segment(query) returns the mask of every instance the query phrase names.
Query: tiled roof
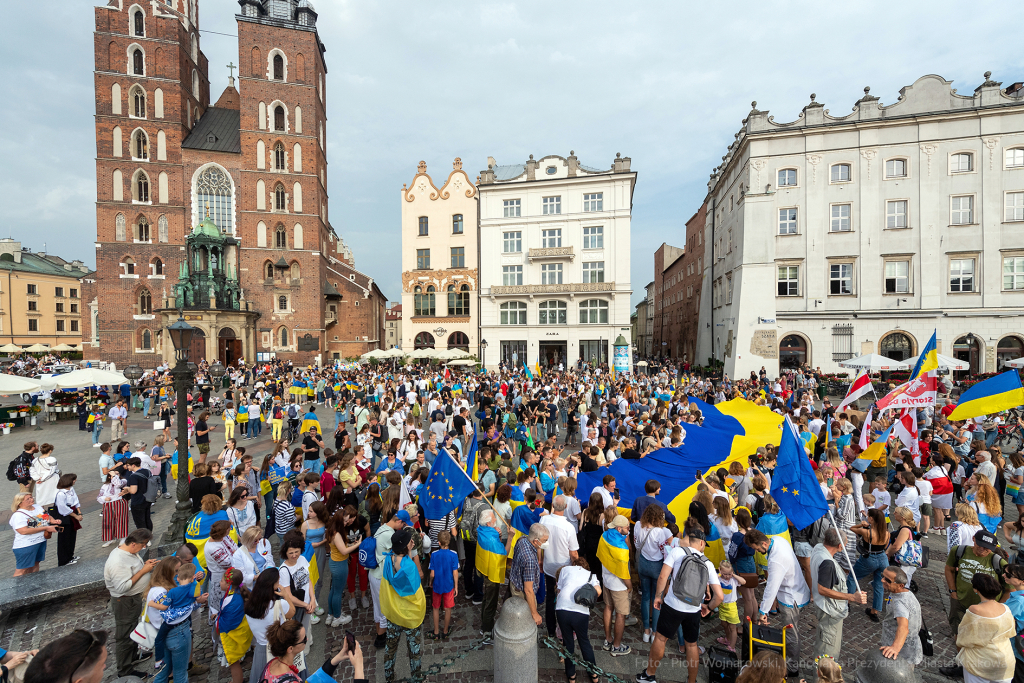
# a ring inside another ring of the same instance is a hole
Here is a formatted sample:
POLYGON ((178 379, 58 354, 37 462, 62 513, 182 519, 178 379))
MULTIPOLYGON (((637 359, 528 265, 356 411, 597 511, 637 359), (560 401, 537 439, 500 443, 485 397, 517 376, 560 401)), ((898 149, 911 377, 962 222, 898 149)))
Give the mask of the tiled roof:
POLYGON ((21 263, 3 258, 6 254, 0 256, 0 270, 8 270, 49 275, 69 277, 78 279, 83 278, 93 272, 87 269, 83 270, 74 266, 69 271, 62 265, 55 263, 48 258, 31 252, 21 251, 21 263))
POLYGON ((182 143, 182 148, 241 154, 240 140, 240 110, 210 107, 197 123, 189 135, 182 143))

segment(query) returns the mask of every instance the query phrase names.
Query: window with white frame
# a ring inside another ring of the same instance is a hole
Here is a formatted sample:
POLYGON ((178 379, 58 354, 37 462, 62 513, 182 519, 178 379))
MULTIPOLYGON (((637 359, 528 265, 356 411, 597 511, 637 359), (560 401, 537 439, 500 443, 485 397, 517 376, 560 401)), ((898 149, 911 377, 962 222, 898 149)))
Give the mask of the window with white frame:
POLYGON ((973 196, 968 195, 966 196, 953 196, 951 199, 951 225, 969 225, 973 223, 973 196))
POLYGON ((562 284, 563 280, 563 273, 562 264, 542 264, 542 284, 562 284))
POLYGON ((594 212, 603 210, 603 193, 591 193, 583 195, 583 212, 594 212))
POLYGON ((500 325, 527 325, 527 305, 522 302, 513 301, 504 303, 500 305, 500 325))
POLYGON ((797 185, 797 169, 782 169, 778 171, 778 187, 792 187, 797 185))
POLYGON ((509 200, 503 200, 503 215, 505 218, 514 217, 521 217, 521 203, 520 199, 511 199, 509 200))
POLYGON ((561 200, 560 196, 554 196, 552 197, 542 197, 542 211, 543 215, 561 214, 561 200))
POLYGON ((1005 221, 1009 222, 1016 221, 1024 221, 1024 192, 1008 192, 1005 196, 1005 221))
POLYGON ((848 164, 835 164, 831 166, 830 177, 830 182, 834 183, 843 182, 849 182, 851 179, 851 166, 848 164))
POLYGON ((583 263, 583 283, 600 283, 605 281, 604 262, 587 262, 583 263))
POLYGON ((502 266, 502 280, 503 286, 514 286, 523 285, 523 265, 514 265, 512 266, 502 266))
POLYGON ((885 178, 902 178, 907 176, 907 161, 904 159, 890 159, 885 162, 885 178))
POLYGON ((517 253, 522 251, 522 235, 521 231, 509 231, 503 233, 503 253, 517 253))
POLYGON ((1024 290, 1024 256, 1015 256, 1003 258, 1003 291, 1017 291, 1024 290))
POLYGON ((904 228, 908 227, 907 213, 908 203, 906 200, 894 200, 886 202, 886 229, 904 228))
POLYGON ((1024 167, 1024 148, 1014 148, 1005 150, 1005 168, 1019 168, 1024 167))
POLYGON ((797 208, 779 209, 779 234, 784 235, 797 234, 797 208))
POLYGON ((831 215, 830 232, 842 232, 851 230, 851 204, 836 204, 831 206, 831 215))
POLYGON ((542 230, 542 248, 554 248, 562 246, 562 229, 549 229, 547 230, 542 230))
POLYGON ((538 307, 539 313, 539 325, 563 325, 567 324, 567 303, 560 301, 551 300, 540 303, 538 307))
POLYGON ((971 258, 966 258, 962 259, 950 259, 950 292, 975 292, 975 259, 971 258))
POLYGON ((830 295, 853 295, 853 263, 832 263, 830 266, 830 295))
POLYGON ((732 304, 733 292, 733 280, 731 275, 726 277, 727 295, 727 304, 732 304))
POLYGON ((950 173, 958 173, 969 172, 973 170, 973 154, 969 153, 957 153, 950 156, 950 173))
POLYGON ((603 248, 603 226, 597 226, 593 227, 583 227, 583 249, 596 249, 603 248))
POLYGON ((884 265, 884 293, 891 294, 909 293, 909 283, 910 263, 907 259, 898 261, 886 261, 884 265))
POLYGON ((596 299, 592 299, 581 302, 579 306, 580 316, 580 324, 608 324, 608 302, 596 299))
POLYGON ((799 266, 796 265, 778 266, 777 285, 777 292, 778 296, 799 296, 799 266))

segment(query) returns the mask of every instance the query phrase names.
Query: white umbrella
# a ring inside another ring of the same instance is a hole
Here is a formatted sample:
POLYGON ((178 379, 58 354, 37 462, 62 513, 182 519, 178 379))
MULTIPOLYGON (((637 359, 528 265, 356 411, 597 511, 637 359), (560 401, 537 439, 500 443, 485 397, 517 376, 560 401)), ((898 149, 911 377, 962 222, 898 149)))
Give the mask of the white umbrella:
POLYGON ((50 351, 49 347, 45 345, 36 343, 23 350, 29 353, 46 353, 50 351))
POLYGON ((384 358, 400 358, 405 356, 407 354, 401 349, 397 348, 393 348, 383 352, 383 354, 379 357, 384 358))
POLYGON ((60 375, 53 378, 55 386, 62 389, 78 389, 93 386, 117 386, 130 383, 128 379, 120 372, 113 372, 92 368, 85 368, 60 375))
POLYGON ((866 369, 872 372, 897 370, 902 368, 901 362, 882 356, 875 354, 868 354, 840 362, 839 366, 855 369, 866 369))
POLYGON ((417 349, 407 354, 409 358, 419 359, 423 359, 434 358, 435 350, 431 348, 424 348, 422 349, 417 349))
POLYGON ((67 352, 76 351, 76 348, 63 343, 56 346, 51 349, 52 351, 61 352, 67 352))
MULTIPOLYGON (((967 362, 952 358, 941 354, 937 354, 937 359, 939 368, 945 368, 949 370, 969 370, 971 365, 967 362)), ((901 368, 906 369, 913 369, 918 360, 919 356, 914 356, 904 361, 900 364, 901 368)))
POLYGON ((51 387, 52 383, 25 377, 9 374, 0 374, 0 395, 9 395, 30 393, 44 389, 44 383, 46 387, 51 387))
POLYGON ((436 352, 434 356, 436 359, 451 360, 458 359, 467 357, 471 355, 469 352, 458 348, 453 348, 451 349, 441 350, 436 352))
POLYGON ((381 358, 386 357, 386 351, 379 349, 374 349, 362 355, 361 358, 366 359, 377 358, 377 359, 381 358))
POLYGON ((645 361, 642 360, 636 363, 637 366, 644 366, 644 367, 648 366, 648 362, 646 361, 645 361))
POLYGON ((1004 367, 1017 368, 1024 368, 1024 358, 1017 358, 1004 362, 1004 367))
POLYGON ((7 353, 21 353, 25 350, 23 348, 15 344, 6 344, 0 348, 0 352, 7 353))
POLYGON ((459 360, 454 360, 447 363, 447 365, 452 366, 470 366, 477 365, 478 361, 473 360, 469 359, 463 359, 459 360))

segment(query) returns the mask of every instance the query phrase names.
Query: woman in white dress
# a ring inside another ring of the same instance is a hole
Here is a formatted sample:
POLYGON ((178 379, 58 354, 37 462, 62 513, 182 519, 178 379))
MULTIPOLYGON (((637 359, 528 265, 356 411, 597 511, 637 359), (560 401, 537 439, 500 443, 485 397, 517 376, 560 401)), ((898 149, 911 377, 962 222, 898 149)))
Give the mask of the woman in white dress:
POLYGON ((40 446, 39 451, 30 468, 30 475, 35 483, 35 489, 34 493, 36 504, 47 510, 55 503, 57 488, 61 473, 56 459, 52 454, 54 448, 51 444, 45 443, 40 446))

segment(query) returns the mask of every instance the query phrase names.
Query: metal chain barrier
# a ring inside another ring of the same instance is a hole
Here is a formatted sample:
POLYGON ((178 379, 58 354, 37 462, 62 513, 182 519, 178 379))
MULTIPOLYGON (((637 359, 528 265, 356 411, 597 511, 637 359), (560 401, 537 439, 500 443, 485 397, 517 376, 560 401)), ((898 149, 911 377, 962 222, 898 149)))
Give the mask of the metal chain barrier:
POLYGON ((418 674, 414 674, 409 677, 395 680, 395 683, 423 683, 427 676, 434 676, 441 673, 444 668, 449 666, 455 662, 463 659, 473 652, 479 650, 485 646, 485 638, 481 638, 466 649, 453 656, 448 657, 421 670, 418 674))
POLYGON ((581 668, 597 676, 606 678, 611 683, 635 683, 634 679, 626 680, 607 672, 595 664, 591 664, 582 659, 582 654, 578 657, 574 654, 569 653, 563 645, 556 638, 543 634, 538 634, 538 641, 546 647, 555 651, 562 657, 568 659, 579 668, 581 668))

